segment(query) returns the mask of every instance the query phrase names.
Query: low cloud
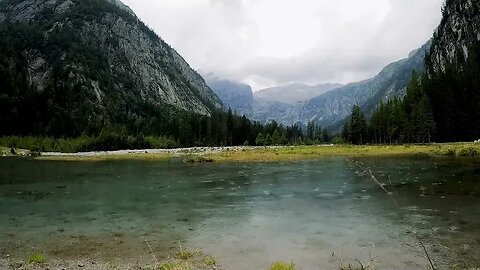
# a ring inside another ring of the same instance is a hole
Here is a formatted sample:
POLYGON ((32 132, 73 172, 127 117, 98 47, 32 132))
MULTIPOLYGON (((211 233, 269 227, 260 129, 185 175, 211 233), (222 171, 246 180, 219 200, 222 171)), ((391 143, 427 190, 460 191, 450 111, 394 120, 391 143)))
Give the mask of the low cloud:
POLYGON ((124 0, 132 9, 168 43, 172 45, 194 68, 204 73, 213 73, 218 76, 248 83, 255 89, 291 82, 319 83, 328 82, 346 83, 365 79, 376 74, 387 64, 407 56, 409 52, 423 45, 431 36, 441 17, 442 0, 336 0, 301 0, 295 1, 277 0, 124 0))

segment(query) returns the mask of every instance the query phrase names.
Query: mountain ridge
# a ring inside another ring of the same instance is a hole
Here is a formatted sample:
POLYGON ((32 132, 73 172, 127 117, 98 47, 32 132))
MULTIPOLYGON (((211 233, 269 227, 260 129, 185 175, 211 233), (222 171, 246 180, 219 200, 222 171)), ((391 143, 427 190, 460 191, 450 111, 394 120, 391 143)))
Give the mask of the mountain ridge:
POLYGON ((267 101, 273 101, 290 104, 295 104, 299 102, 305 101, 314 97, 322 94, 331 90, 344 86, 340 84, 330 83, 311 85, 300 83, 292 83, 273 87, 267 88, 256 91, 254 95, 256 99, 261 99, 267 101))
POLYGON ((0 73, 1 94, 7 101, 9 115, 6 120, 14 127, 11 133, 23 132, 73 136, 89 130, 94 131, 106 126, 134 122, 141 122, 167 114, 172 108, 196 114, 208 115, 214 110, 222 108, 222 103, 200 75, 173 49, 133 14, 130 9, 117 0, 50 0, 46 1, 24 0, 5 0, 0 3, 0 35, 5 42, 0 47, 3 64, 0 73), (14 119, 24 119, 27 123, 35 122, 35 131, 29 131, 26 126, 18 127, 14 119), (34 105, 43 114, 39 115, 22 107, 34 105), (65 127, 66 122, 71 122, 74 126, 65 127))
MULTIPOLYGON (((275 100, 261 99, 254 93, 254 103, 250 105, 251 109, 246 111, 243 107, 238 112, 260 122, 268 122, 274 120, 287 125, 296 124, 305 125, 310 121, 316 122, 328 128, 332 131, 338 132, 342 124, 350 114, 351 110, 354 105, 360 105, 367 114, 371 114, 377 105, 382 101, 386 101, 395 96, 401 97, 405 95, 407 85, 413 71, 422 72, 424 68, 424 58, 430 46, 431 41, 429 41, 419 48, 411 51, 406 58, 391 63, 384 67, 376 76, 357 82, 350 83, 337 88, 331 89, 322 94, 307 100, 295 103, 281 102, 275 100)), ((282 89, 281 86, 276 89, 282 89)))

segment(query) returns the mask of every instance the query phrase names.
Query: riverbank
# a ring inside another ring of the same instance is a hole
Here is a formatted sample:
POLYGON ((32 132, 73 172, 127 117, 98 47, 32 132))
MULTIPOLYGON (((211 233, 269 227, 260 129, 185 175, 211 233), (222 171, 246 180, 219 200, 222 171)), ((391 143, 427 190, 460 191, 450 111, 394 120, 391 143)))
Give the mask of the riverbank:
POLYGON ((280 146, 258 147, 207 147, 164 149, 125 150, 115 151, 102 151, 75 153, 44 152, 34 158, 40 160, 85 161, 128 160, 168 160, 174 158, 178 158, 188 162, 259 162, 292 161, 316 159, 327 157, 341 156, 350 157, 371 157, 394 156, 422 156, 459 158, 462 157, 479 158, 480 154, 480 143, 447 143, 445 144, 411 145, 366 145, 362 146, 350 145, 328 145, 306 146, 280 146))

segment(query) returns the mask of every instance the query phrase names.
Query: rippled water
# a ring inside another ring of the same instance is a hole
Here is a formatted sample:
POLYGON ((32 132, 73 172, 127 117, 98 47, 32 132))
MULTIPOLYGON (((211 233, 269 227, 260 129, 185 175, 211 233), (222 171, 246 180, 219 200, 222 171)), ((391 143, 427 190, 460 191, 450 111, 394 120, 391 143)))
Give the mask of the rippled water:
POLYGON ((337 269, 341 263, 372 260, 378 269, 426 269, 428 262, 417 237, 421 240, 440 269, 459 262, 479 266, 480 248, 480 163, 472 160, 441 160, 412 158, 366 159, 333 158, 324 160, 289 163, 219 164, 185 164, 178 161, 164 162, 120 161, 90 163, 38 161, 19 159, 0 159, 0 253, 22 256, 30 252, 38 252, 67 259, 85 256, 106 259, 152 260, 146 241, 161 259, 178 246, 197 248, 216 256, 223 268, 236 270, 251 269, 266 269, 274 260, 294 261, 300 269, 337 269), (363 171, 369 167, 375 178, 386 186, 389 196, 363 171))

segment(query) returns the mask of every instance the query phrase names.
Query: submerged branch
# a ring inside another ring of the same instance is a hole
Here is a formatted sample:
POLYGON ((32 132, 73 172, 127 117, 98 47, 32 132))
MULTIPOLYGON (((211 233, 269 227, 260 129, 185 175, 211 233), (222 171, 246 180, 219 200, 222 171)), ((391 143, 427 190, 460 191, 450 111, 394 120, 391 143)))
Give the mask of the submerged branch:
MULTIPOLYGON (((388 191, 385 187, 385 185, 378 180, 372 172, 370 168, 363 166, 362 162, 356 161, 355 160, 355 164, 360 170, 364 171, 359 175, 368 176, 388 195, 392 195, 392 193, 388 191)), ((417 239, 422 247, 425 254, 428 260, 430 266, 432 270, 436 270, 433 261, 428 252, 426 247, 417 232, 414 232, 415 235, 417 239)), ((389 196, 396 206, 401 210, 403 210, 402 209, 395 199, 391 196, 389 196)))

